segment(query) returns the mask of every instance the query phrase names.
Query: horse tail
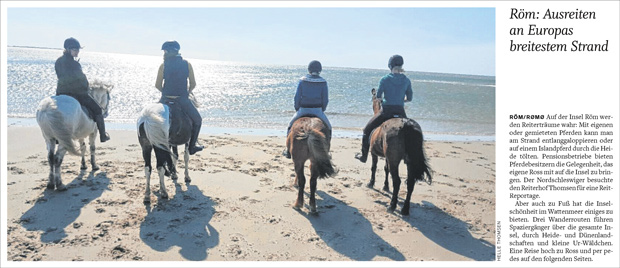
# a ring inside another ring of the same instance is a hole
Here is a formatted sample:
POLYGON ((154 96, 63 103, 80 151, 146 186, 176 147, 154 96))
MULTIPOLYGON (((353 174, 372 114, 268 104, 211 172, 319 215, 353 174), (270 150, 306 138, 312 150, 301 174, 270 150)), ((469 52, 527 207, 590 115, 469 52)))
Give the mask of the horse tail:
POLYGON ((410 165, 409 171, 414 174, 411 174, 416 181, 420 180, 424 180, 424 175, 426 175, 426 183, 431 184, 432 182, 431 169, 428 164, 423 145, 424 141, 422 130, 418 123, 411 119, 407 119, 404 123, 403 129, 405 141, 405 147, 408 160, 406 165, 410 165))
POLYGON ((140 126, 142 126, 147 139, 155 147, 167 152, 172 155, 174 155, 170 149, 169 140, 169 131, 170 127, 169 112, 162 104, 156 104, 145 107, 140 118, 138 120, 138 136, 140 136, 140 126))
POLYGON ((72 137, 72 130, 66 125, 65 120, 61 112, 57 110, 54 103, 51 98, 42 101, 38 109, 37 108, 36 118, 37 122, 40 127, 44 137, 45 137, 46 141, 53 140, 57 141, 59 145, 63 146, 70 154, 80 156, 81 154, 76 148, 75 144, 72 137))
POLYGON ((301 132, 297 137, 298 140, 306 139, 308 144, 309 149, 311 158, 315 161, 312 162, 314 168, 318 171, 319 178, 324 178, 329 177, 337 173, 331 160, 328 150, 328 142, 326 136, 321 132, 315 129, 312 129, 308 132, 301 132))

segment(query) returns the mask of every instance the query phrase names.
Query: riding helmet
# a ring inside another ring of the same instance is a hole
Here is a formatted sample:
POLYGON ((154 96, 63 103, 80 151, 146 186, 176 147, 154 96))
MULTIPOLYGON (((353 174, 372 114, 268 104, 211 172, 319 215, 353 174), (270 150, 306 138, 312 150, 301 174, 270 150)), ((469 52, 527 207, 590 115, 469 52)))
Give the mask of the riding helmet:
POLYGON ((320 73, 322 70, 322 66, 320 62, 316 60, 314 60, 309 63, 308 68, 309 73, 320 73))
POLYGON ((176 51, 180 50, 180 45, 177 41, 173 40, 169 41, 164 42, 161 49, 166 51, 171 50, 176 50, 176 51))
POLYGON ((70 37, 64 41, 64 48, 67 49, 78 49, 82 48, 79 43, 78 40, 72 37, 70 37))
POLYGON ((402 66, 404 64, 404 60, 402 56, 398 55, 392 55, 394 56, 390 57, 388 64, 388 66, 390 70, 394 67, 398 66, 402 66))

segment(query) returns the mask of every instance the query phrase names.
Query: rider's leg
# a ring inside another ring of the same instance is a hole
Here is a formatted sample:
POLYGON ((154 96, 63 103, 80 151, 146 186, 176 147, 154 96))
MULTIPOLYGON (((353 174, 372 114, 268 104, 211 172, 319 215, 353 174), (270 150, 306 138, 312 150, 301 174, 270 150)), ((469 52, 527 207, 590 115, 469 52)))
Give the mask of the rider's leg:
MULTIPOLYGON (((286 137, 288 138, 291 128, 293 124, 297 119, 301 117, 302 113, 301 115, 300 111, 297 111, 294 115, 290 121, 288 126, 287 129, 286 137)), ((291 154, 290 154, 288 146, 286 146, 282 153, 283 156, 289 159, 291 158, 291 154)), ((301 109, 303 109, 302 107, 301 109)))
POLYGON ((78 101, 88 109, 92 114, 95 122, 99 131, 100 137, 100 141, 103 142, 110 140, 110 136, 108 134, 105 129, 105 125, 101 107, 91 97, 87 95, 81 95, 77 97, 78 101))
POLYGON ((178 100, 185 112, 190 118, 193 124, 191 136, 189 144, 189 150, 190 156, 204 149, 204 147, 200 145, 196 145, 202 122, 202 118, 200 114, 193 104, 192 104, 190 100, 186 98, 181 99, 183 100, 178 100))
MULTIPOLYGON (((321 111, 316 114, 318 118, 322 120, 326 125, 331 132, 332 127, 330 122, 327 117, 322 110, 319 110, 321 111)), ((316 109, 321 109, 319 108, 318 108, 316 109)))
POLYGON ((382 114, 378 114, 371 118, 370 120, 364 128, 363 131, 362 143, 362 147, 361 154, 356 154, 355 158, 364 163, 366 162, 370 145, 370 134, 375 128, 379 126, 385 121, 383 116, 382 114))

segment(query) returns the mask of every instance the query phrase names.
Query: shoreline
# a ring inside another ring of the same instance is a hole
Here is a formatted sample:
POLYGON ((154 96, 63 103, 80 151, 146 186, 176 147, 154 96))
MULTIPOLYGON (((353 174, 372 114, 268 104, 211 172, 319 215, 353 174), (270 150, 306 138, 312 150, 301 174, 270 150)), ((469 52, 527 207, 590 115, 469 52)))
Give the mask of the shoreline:
MULTIPOLYGON (((285 137, 285 126, 281 129, 259 128, 235 128, 225 127, 205 126, 204 123, 200 133, 210 135, 242 135, 265 136, 272 136, 285 137)), ((426 141, 442 141, 465 142, 475 141, 486 142, 495 142, 495 136, 486 136, 466 135, 448 134, 426 133, 424 135, 426 141)), ((15 117, 8 117, 6 125, 10 127, 16 126, 31 127, 39 128, 35 118, 15 117)), ((336 128, 333 129, 332 137, 337 138, 361 138, 362 134, 362 129, 357 130, 336 128)), ((135 123, 121 122, 112 122, 106 122, 106 129, 113 130, 134 131, 136 128, 135 123)))
MULTIPOLYGON (((411 216, 402 216, 400 210, 407 191, 402 183, 396 213, 386 212, 392 191, 383 191, 383 163, 380 159, 376 185, 373 189, 366 186, 370 176, 370 163, 360 163, 352 157, 359 149, 359 138, 333 138, 331 145, 332 160, 340 172, 336 176, 318 181, 317 194, 318 214, 310 214, 307 205, 300 210, 291 208, 298 190, 293 186, 293 162, 280 156, 285 138, 278 136, 244 135, 200 135, 199 140, 207 149, 189 158, 190 183, 183 183, 183 157, 177 165, 181 177, 176 183, 165 177, 165 187, 171 197, 164 199, 158 194, 159 184, 156 173, 151 176, 151 205, 142 203, 146 183, 141 150, 134 131, 110 130, 111 140, 105 143, 96 142, 96 158, 101 169, 93 172, 87 160, 88 170, 80 171, 80 157, 66 154, 62 167, 62 181, 67 185, 68 191, 59 192, 46 189, 49 170, 45 145, 38 127, 8 126, 7 131, 6 189, 7 219, 7 260, 15 261, 326 261, 495 261, 495 142, 425 142, 425 151, 433 171, 433 184, 417 183, 411 201, 411 216)), ((405 164, 399 168, 400 177, 406 177, 405 164)))

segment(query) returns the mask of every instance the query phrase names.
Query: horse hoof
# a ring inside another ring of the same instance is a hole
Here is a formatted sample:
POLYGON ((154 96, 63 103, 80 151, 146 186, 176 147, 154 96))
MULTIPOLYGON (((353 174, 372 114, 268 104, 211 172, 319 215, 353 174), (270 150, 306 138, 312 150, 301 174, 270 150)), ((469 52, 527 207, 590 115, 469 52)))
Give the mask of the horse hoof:
POLYGON ((79 168, 82 170, 86 170, 87 168, 87 166, 83 165, 79 168))
POLYGON ((163 194, 162 193, 161 198, 166 199, 168 199, 168 194, 163 194))
POLYGON ((373 187, 374 189, 374 184, 373 183, 369 183, 368 182, 367 187, 372 189, 373 187))
POLYGON ((402 211, 401 209, 401 214, 407 216, 405 215, 409 215, 409 212, 410 208, 407 204, 407 206, 403 206, 402 211))
POLYGON ((387 209, 387 212, 390 213, 394 213, 395 210, 396 209, 391 207, 387 209))
POLYGON ((55 186, 53 183, 48 183, 47 185, 47 189, 52 190, 54 190, 55 186))
POLYGON ((186 183, 190 183, 191 182, 191 178, 189 177, 185 177, 185 181, 186 183))
POLYGON ((92 167, 93 172, 94 171, 96 171, 100 169, 100 167, 95 165, 92 167))
POLYGON ((301 209, 303 205, 304 204, 300 204, 296 202, 293 206, 293 209, 297 210, 301 210, 301 209))
POLYGON ((150 204, 151 202, 150 198, 149 197, 145 197, 143 201, 144 204, 150 204))
POLYGON ((172 177, 171 175, 171 179, 174 181, 177 181, 178 180, 178 176, 174 175, 172 177))
POLYGON ((65 185, 61 184, 57 186, 56 189, 58 191, 66 191, 67 189, 65 185))
POLYGON ((384 191, 389 192, 389 187, 388 186, 384 186, 383 189, 384 191))

